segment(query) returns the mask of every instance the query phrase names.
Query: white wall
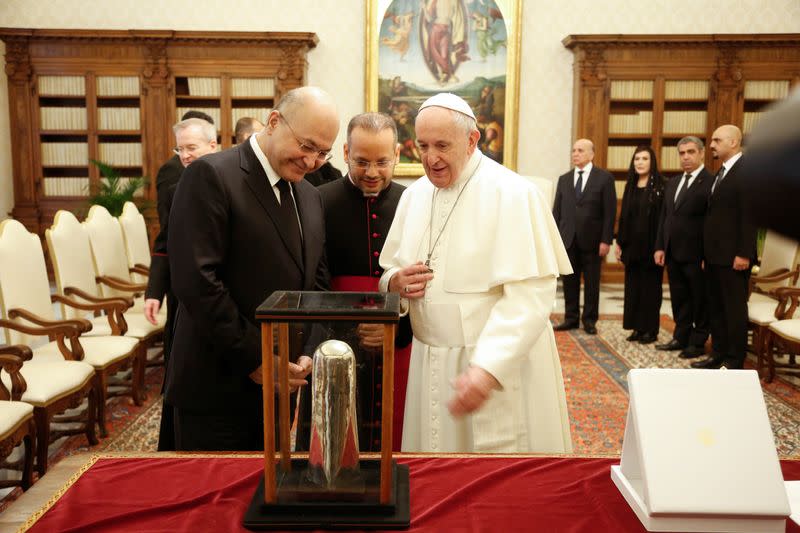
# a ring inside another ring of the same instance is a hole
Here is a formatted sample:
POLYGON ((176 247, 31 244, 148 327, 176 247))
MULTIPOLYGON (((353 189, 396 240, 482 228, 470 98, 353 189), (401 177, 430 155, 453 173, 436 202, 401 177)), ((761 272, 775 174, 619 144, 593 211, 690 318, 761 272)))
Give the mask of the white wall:
MULTIPOLYGON (((557 2, 541 0, 523 0, 523 18, 520 87, 518 170, 521 174, 554 177, 568 168, 571 141, 572 105, 572 53, 560 43, 567 34, 596 33, 787 33, 800 30, 800 2, 796 0, 730 0, 724 4, 715 0, 696 0, 687 4, 669 0, 564 0, 557 2)), ((339 103, 343 127, 351 115, 364 110, 365 36, 365 0, 106 0, 1 0, 0 5, 0 26, 43 28, 161 29, 227 31, 311 31, 317 33, 320 43, 310 54, 309 84, 323 86, 339 103)), ((5 75, 0 77, 0 218, 4 217, 13 205, 7 96, 5 75)), ((337 154, 334 164, 343 168, 341 155, 337 154)))

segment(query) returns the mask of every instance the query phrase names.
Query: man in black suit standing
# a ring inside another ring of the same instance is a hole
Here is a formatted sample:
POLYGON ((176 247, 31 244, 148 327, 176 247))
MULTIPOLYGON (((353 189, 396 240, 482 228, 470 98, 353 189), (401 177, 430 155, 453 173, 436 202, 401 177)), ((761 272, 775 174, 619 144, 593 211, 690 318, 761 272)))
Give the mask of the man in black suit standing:
POLYGON ((704 247, 705 267, 709 288, 709 307, 711 330, 715 350, 709 357, 691 364, 695 368, 718 368, 741 369, 745 360, 748 317, 747 307, 750 266, 756 255, 756 228, 749 216, 747 193, 743 185, 741 141, 742 135, 738 127, 725 124, 714 131, 710 146, 715 159, 720 159, 722 164, 712 186, 708 210, 704 226, 704 247))
MULTIPOLYGON (((168 242, 172 285, 179 302, 172 352, 167 372, 166 401, 175 407, 176 444, 177 450, 263 450, 263 422, 261 382, 261 333, 254 320, 255 308, 275 290, 311 290, 325 288, 327 278, 324 257, 324 225, 322 201, 318 191, 302 177, 321 166, 328 158, 339 128, 338 112, 330 96, 316 87, 303 87, 287 92, 269 115, 264 130, 234 148, 206 156, 187 167, 176 192, 170 217, 168 242)), ((311 359, 302 355, 289 365, 291 387, 303 386, 311 367, 311 359)))
POLYGON ((667 267, 671 300, 675 327, 672 340, 664 344, 657 345, 656 349, 665 351, 682 350, 680 357, 687 359, 702 356, 705 351, 704 346, 708 336, 707 290, 702 266, 703 256, 703 231, 709 196, 714 178, 704 167, 704 142, 695 136, 686 136, 679 141, 677 147, 683 174, 673 177, 667 185, 656 240, 654 258, 656 264, 667 267))
MULTIPOLYGON (((144 304, 144 314, 148 321, 154 325, 158 325, 158 314, 165 296, 167 301, 167 319, 164 327, 163 348, 165 363, 169 360, 177 303, 170 286, 169 260, 167 247, 168 227, 168 218, 177 185, 177 180, 165 190, 159 189, 158 196, 158 205, 160 224, 160 230, 153 244, 153 251, 144 304)), ((213 124, 201 118, 187 118, 173 126, 176 142, 175 151, 183 169, 195 160, 217 150, 217 131, 213 124)), ((158 451, 171 451, 175 449, 174 440, 173 409, 168 404, 164 404, 160 423, 158 447, 158 451)))
POLYGON ((601 261, 608 253, 613 236, 614 221, 616 213, 616 193, 613 176, 606 170, 593 166, 594 146, 589 139, 578 139, 572 149, 573 170, 559 177, 554 202, 553 214, 571 262, 573 273, 563 277, 565 304, 565 320, 553 329, 560 331, 577 328, 579 324, 579 305, 581 272, 584 279, 584 304, 582 320, 585 331, 590 334, 596 334, 596 323, 599 312, 599 292, 601 261))
MULTIPOLYGON (((163 199, 169 195, 168 191, 172 187, 177 185, 183 171, 184 167, 178 154, 175 154, 160 167, 158 171, 156 181, 158 202, 157 207, 160 225, 165 225, 169 215, 169 210, 163 199)), ((204 120, 214 125, 213 117, 203 112, 195 110, 189 110, 182 115, 181 121, 193 118, 204 120)))

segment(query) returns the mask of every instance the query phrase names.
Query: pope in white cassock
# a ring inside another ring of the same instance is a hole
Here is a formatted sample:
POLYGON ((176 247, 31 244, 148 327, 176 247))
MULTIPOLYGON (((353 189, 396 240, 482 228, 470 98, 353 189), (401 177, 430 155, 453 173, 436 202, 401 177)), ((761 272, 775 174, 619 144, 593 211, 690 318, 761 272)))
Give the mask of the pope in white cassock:
POLYGON ((572 448, 562 374, 549 315, 553 307, 558 275, 571 273, 570 263, 548 205, 534 185, 480 153, 476 148, 480 136, 473 113, 466 102, 454 94, 444 93, 431 97, 421 106, 415 125, 418 146, 426 174, 404 192, 379 260, 382 267, 381 290, 401 293, 404 308, 409 310, 414 334, 404 418, 402 451, 461 452, 571 452, 572 448))

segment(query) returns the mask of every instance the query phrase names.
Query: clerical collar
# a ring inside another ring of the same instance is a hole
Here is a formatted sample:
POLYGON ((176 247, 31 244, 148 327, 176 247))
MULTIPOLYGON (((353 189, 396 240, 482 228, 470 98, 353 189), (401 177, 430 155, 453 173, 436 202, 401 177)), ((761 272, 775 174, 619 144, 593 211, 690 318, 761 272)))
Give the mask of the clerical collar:
POLYGON ((380 191, 376 193, 367 194, 361 189, 357 185, 353 180, 348 171, 346 176, 349 182, 357 191, 361 193, 363 197, 368 198, 375 198, 377 197, 391 186, 391 181, 385 188, 380 191))
POLYGON ((278 182, 281 178, 274 170, 271 166, 268 159, 262 150, 257 140, 257 136, 263 134, 263 132, 251 135, 249 142, 258 160, 261 164, 269 180, 270 186, 275 187, 278 182))

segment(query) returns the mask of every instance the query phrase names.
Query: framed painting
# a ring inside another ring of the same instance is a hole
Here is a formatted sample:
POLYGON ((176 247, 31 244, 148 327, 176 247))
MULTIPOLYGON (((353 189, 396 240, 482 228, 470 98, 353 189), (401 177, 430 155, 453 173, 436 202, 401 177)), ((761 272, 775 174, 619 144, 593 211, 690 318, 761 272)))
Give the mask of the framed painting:
POLYGON ((389 113, 397 124, 401 149, 400 163, 394 172, 398 176, 418 177, 424 173, 415 143, 414 121, 420 105, 429 97, 440 92, 452 92, 464 98, 474 111, 481 134, 479 149, 486 155, 512 169, 516 169, 517 114, 519 98, 519 77, 521 0, 367 0, 367 29, 366 110, 389 113))

